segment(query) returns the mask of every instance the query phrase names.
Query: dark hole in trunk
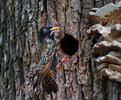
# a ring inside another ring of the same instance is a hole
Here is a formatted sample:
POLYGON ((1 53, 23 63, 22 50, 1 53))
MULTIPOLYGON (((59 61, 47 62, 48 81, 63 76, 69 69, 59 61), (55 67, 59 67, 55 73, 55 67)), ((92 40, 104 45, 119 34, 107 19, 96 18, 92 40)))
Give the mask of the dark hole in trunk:
POLYGON ((65 34, 64 38, 62 38, 60 42, 60 46, 63 52, 68 55, 71 56, 73 56, 78 50, 78 44, 79 44, 78 40, 73 37, 72 35, 66 34, 65 34))

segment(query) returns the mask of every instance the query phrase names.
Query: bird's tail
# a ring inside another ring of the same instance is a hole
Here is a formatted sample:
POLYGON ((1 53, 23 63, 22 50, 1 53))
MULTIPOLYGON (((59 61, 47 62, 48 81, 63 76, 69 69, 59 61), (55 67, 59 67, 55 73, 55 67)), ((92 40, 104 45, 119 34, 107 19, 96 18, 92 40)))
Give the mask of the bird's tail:
POLYGON ((48 72, 44 78, 43 77, 42 84, 44 91, 48 93, 48 94, 53 93, 51 92, 57 93, 58 89, 58 86, 55 80, 55 74, 52 70, 48 70, 48 72))

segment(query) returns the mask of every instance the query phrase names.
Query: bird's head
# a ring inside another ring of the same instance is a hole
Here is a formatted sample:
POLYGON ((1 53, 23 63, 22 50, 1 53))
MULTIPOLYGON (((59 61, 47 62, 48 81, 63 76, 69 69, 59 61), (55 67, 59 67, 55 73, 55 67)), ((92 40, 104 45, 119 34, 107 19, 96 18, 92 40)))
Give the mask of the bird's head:
POLYGON ((41 28, 40 29, 39 34, 39 38, 44 41, 48 40, 49 39, 54 40, 54 34, 50 32, 52 32, 52 31, 60 29, 60 27, 49 27, 45 26, 41 28))

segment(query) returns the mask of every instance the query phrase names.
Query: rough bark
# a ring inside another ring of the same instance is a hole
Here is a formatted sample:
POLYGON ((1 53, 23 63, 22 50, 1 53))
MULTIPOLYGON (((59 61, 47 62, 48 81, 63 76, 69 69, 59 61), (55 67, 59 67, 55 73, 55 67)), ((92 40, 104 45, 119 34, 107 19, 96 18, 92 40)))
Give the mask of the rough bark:
POLYGON ((101 7, 111 2, 115 3, 117 0, 1 0, 0 7, 0 100, 38 100, 38 99, 42 100, 47 99, 45 100, 50 100, 50 95, 44 94, 41 87, 37 89, 33 89, 33 84, 37 77, 32 78, 28 81, 27 76, 30 71, 34 71, 34 69, 37 65, 36 56, 37 55, 36 51, 41 45, 37 38, 39 28, 45 25, 52 26, 60 26, 62 35, 67 33, 72 35, 78 39, 80 44, 79 51, 78 55, 72 59, 68 61, 63 64, 63 72, 60 71, 57 75, 57 83, 59 87, 59 90, 56 96, 54 93, 54 100, 121 100, 120 87, 120 83, 117 83, 106 78, 103 79, 101 78, 94 62, 94 58, 90 52, 92 48, 91 41, 85 38, 85 29, 89 28, 87 17, 89 9, 96 7, 101 7))

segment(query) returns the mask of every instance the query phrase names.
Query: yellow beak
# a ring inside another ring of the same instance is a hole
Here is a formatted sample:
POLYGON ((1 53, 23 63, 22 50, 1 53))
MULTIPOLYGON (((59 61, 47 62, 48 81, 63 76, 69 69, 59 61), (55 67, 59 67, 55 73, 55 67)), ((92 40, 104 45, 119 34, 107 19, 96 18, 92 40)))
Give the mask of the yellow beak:
POLYGON ((49 30, 56 30, 60 29, 60 27, 53 27, 49 30))

